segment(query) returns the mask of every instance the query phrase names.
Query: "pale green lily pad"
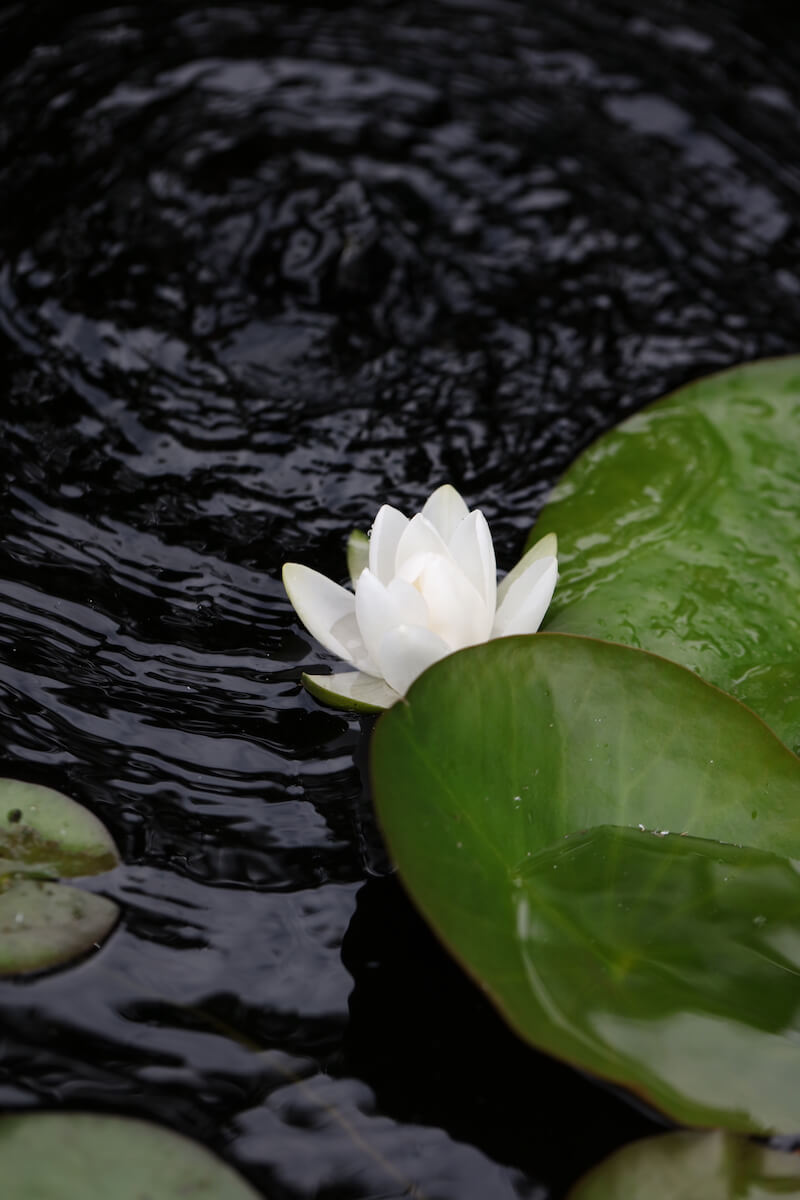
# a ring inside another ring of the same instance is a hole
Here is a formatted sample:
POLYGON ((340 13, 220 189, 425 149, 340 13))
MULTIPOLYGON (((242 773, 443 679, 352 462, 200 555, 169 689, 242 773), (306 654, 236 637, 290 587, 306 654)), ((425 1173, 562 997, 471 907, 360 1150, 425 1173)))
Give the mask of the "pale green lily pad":
POLYGON ((112 838, 100 821, 83 806, 51 789, 14 780, 0 780, 0 976, 54 968, 86 954, 107 936, 118 918, 118 907, 106 898, 58 883, 59 879, 101 874, 117 865, 120 859, 112 838))
POLYGON ((20 879, 12 881, 6 890, 0 893, 0 975, 17 974, 52 968, 82 956, 105 939, 116 923, 119 913, 116 904, 104 897, 62 884, 20 879))
POLYGON ((678 1132, 641 1140, 624 1147, 585 1176, 569 1193, 568 1200, 772 1200, 776 1195, 800 1200, 800 1157, 763 1146, 721 1131, 707 1133, 678 1132))
POLYGON ((201 1145, 157 1125, 140 1120, 87 1113, 36 1113, 0 1118, 0 1160, 2 1164, 3 1194, 14 1200, 138 1200, 260 1200, 260 1196, 240 1176, 201 1145))
POLYGON ((511 1026, 534 1045, 633 1089, 681 1122, 723 1126, 748 1133, 800 1131, 800 877, 800 762, 753 712, 675 663, 626 647, 579 637, 540 634, 499 640, 452 655, 431 667, 377 724, 372 745, 373 795, 388 846, 410 894, 442 940, 488 993, 511 1026))
POLYGON ((97 874, 113 868, 119 861, 117 849, 105 826, 83 806, 52 789, 11 779, 0 780, 0 889, 7 875, 25 874, 35 878, 72 877, 97 874))
POLYGON ((558 532, 560 580, 544 626, 548 631, 587 634, 647 649, 682 663, 748 704, 797 752, 800 745, 800 356, 748 364, 695 382, 640 412, 591 445, 566 472, 537 522, 530 540, 552 531, 558 532))

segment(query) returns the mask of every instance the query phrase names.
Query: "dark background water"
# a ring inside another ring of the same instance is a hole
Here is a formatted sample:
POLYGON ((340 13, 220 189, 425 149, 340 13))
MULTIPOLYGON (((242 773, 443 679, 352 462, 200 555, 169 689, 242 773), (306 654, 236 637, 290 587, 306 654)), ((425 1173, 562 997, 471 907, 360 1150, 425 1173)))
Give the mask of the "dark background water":
POLYGON ((566 1185, 616 1145, 658 1127, 621 1098, 518 1044, 427 933, 383 863, 358 768, 366 735, 358 721, 318 707, 298 686, 300 670, 331 661, 300 629, 278 582, 281 562, 296 558, 341 579, 345 533, 368 525, 382 500, 415 510, 433 487, 449 479, 490 517, 501 567, 510 567, 550 484, 587 441, 626 413, 695 375, 745 359, 798 350, 800 323, 800 31, 796 7, 777 3, 373 1, 365 4, 63 5, 31 2, 0 6, 0 442, 3 478, 0 610, 2 772, 64 789, 100 815, 118 839, 126 865, 92 885, 121 903, 124 921, 100 953, 68 972, 0 984, 0 1108, 106 1108, 150 1117, 209 1142, 273 1199, 421 1196, 429 1200, 563 1196, 566 1185))

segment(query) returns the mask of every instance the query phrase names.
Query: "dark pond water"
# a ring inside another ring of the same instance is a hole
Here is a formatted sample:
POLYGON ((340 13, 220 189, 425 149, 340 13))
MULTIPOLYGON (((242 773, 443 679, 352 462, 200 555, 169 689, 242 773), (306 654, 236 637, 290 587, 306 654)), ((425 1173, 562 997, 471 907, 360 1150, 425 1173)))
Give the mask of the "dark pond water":
POLYGON ((284 4, 73 6, 31 2, 0 6, 0 341, 3 480, 0 608, 2 772, 58 787, 93 808, 116 834, 126 865, 96 884, 124 906, 124 922, 100 953, 71 971, 0 985, 0 1108, 80 1107, 147 1115, 209 1142, 273 1199, 421 1196, 429 1200, 563 1196, 568 1183, 615 1146, 658 1126, 611 1092, 518 1045, 426 932, 384 864, 358 769, 366 736, 358 721, 318 707, 298 686, 300 670, 330 661, 297 625, 278 580, 281 562, 295 558, 341 578, 344 536, 386 500, 413 510, 440 481, 454 481, 490 518, 502 567, 511 566, 547 488, 582 446, 624 414, 695 375, 742 360, 797 350, 800 325, 800 28, 789 4, 377 0, 319 7, 284 4))

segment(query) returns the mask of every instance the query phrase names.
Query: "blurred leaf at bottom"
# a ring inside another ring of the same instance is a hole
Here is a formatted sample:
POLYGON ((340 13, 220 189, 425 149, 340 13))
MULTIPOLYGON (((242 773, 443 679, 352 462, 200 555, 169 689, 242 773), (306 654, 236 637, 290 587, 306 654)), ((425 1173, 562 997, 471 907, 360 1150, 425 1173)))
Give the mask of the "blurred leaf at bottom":
POLYGON ((135 1119, 86 1113, 36 1113, 0 1118, 0 1161, 2 1165, 3 1195, 16 1200, 172 1200, 259 1200, 259 1195, 240 1176, 201 1145, 160 1126, 135 1119))
POLYGON ((586 1175, 569 1194, 568 1200, 769 1200, 775 1196, 800 1198, 800 1157, 768 1148, 720 1131, 708 1133, 679 1132, 641 1140, 623 1148, 586 1175))

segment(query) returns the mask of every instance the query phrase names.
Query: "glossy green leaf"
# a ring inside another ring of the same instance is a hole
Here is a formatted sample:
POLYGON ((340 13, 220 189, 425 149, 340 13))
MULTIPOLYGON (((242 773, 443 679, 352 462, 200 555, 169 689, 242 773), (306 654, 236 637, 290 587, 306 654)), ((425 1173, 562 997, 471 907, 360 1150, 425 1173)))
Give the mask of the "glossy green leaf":
POLYGON ((8 779, 0 781, 0 976, 56 967, 86 953, 107 936, 118 918, 118 908, 111 900, 58 883, 59 878, 95 875, 115 867, 119 860, 117 850, 107 830, 87 809, 52 789, 8 779))
POLYGON ((51 1197, 61 1200, 162 1200, 259 1200, 259 1195, 236 1173, 199 1144, 159 1126, 138 1120, 87 1113, 39 1113, 0 1117, 0 1160, 2 1167, 4 1194, 17 1200, 41 1200, 51 1197))
POLYGON ((516 982, 507 979, 509 1020, 559 1055, 622 1082, 686 1124, 721 1125, 744 1132, 797 1132, 800 1128, 800 882, 797 862, 759 851, 672 834, 666 836, 606 825, 575 835, 527 860, 510 876, 518 958, 516 982))
POLYGON ((374 799, 389 848, 414 900, 444 941, 493 999, 512 1026, 532 1043, 641 1092, 678 1119, 745 1130, 800 1130, 800 1029, 791 1025, 800 996, 800 878, 787 856, 800 858, 800 761, 747 709, 685 669, 649 654, 592 639, 546 634, 489 643, 449 657, 426 672, 376 726, 372 755, 374 799), (716 839, 760 847, 762 852, 717 843, 716 839), (592 827, 628 826, 620 831, 592 827))
POLYGON ((569 1194, 568 1200, 772 1200, 776 1195, 800 1200, 800 1156, 775 1150, 720 1131, 708 1133, 678 1132, 641 1140, 624 1147, 584 1177, 569 1194))
POLYGON ((551 531, 558 532, 560 579, 545 625, 548 630, 586 634, 645 648, 682 663, 752 706, 795 751, 800 745, 800 356, 749 364, 696 382, 646 409, 598 440, 569 468, 537 522, 531 541, 551 531))

